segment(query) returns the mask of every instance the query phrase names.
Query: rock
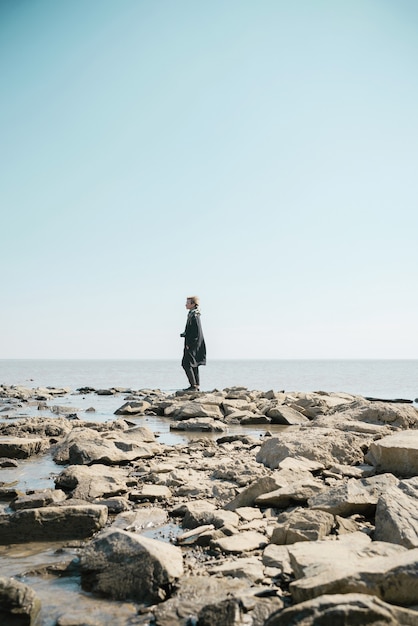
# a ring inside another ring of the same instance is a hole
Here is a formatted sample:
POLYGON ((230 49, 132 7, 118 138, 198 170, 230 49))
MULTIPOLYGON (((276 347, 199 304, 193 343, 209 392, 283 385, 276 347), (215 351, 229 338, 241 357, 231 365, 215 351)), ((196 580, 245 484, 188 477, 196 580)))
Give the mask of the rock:
POLYGON ((416 582, 418 575, 418 548, 401 553, 384 556, 369 557, 361 564, 353 562, 337 562, 325 571, 294 581, 290 585, 290 591, 295 602, 302 602, 324 594, 353 593, 363 593, 367 589, 367 594, 374 595, 387 602, 405 605, 418 605, 418 586, 416 582))
POLYGON ((40 490, 30 494, 19 496, 10 503, 10 507, 15 511, 23 509, 43 507, 55 503, 64 501, 67 497, 63 490, 56 489, 46 489, 44 490, 40 490))
POLYGON ((266 415, 271 418, 272 422, 275 423, 285 425, 300 425, 309 423, 310 420, 304 415, 300 412, 295 409, 285 405, 278 405, 272 407, 268 409, 266 415))
POLYGON ((375 539, 379 541, 384 541, 399 544, 408 548, 418 548, 418 502, 417 498, 409 496, 396 486, 392 486, 385 492, 380 495, 377 504, 375 520, 375 539))
POLYGON ((212 620, 211 626, 226 626, 226 622, 221 622, 218 618, 221 610, 223 615, 231 615, 221 604, 226 600, 235 600, 242 609, 244 622, 237 622, 257 626, 263 626, 265 619, 274 611, 284 606, 282 602, 278 597, 260 598, 255 594, 263 588, 251 586, 245 579, 223 577, 219 579, 214 577, 200 576, 190 576, 181 580, 180 585, 175 595, 167 601, 155 607, 154 612, 157 626, 189 626, 193 624, 201 624, 201 619, 212 620))
POLYGON ((289 549, 283 545, 269 544, 265 549, 262 556, 262 562, 265 567, 273 568, 278 570, 282 573, 288 575, 288 576, 294 573, 290 561, 289 549))
POLYGON ((263 515, 259 508, 251 507, 241 507, 236 509, 235 508, 235 512, 243 521, 247 522, 251 521, 255 519, 262 519, 263 515))
POLYGON ((183 566, 181 550, 177 547, 164 542, 148 538, 121 530, 110 530, 103 533, 89 545, 81 555, 81 580, 83 589, 118 600, 129 599, 147 602, 159 602, 170 596, 172 586, 183 573, 183 566))
POLYGON ((41 602, 33 590, 27 585, 12 578, 0 577, 0 622, 5 626, 30 626, 36 622, 41 608, 41 602))
POLYGON ((144 414, 146 410, 150 409, 152 405, 150 402, 143 400, 139 401, 130 401, 125 403, 118 409, 113 414, 120 415, 127 415, 144 414))
POLYGON ((177 420, 187 420, 191 418, 206 418, 221 419, 223 418, 223 414, 218 404, 207 403, 207 404, 191 401, 185 403, 172 405, 164 410, 165 416, 173 418, 177 420))
POLYGON ((123 469, 117 468, 111 468, 105 465, 96 464, 92 466, 81 466, 77 465, 69 466, 58 475, 55 480, 56 487, 66 492, 71 492, 72 497, 88 501, 101 497, 110 497, 120 495, 127 492, 127 478, 126 473, 123 469))
POLYGON ((219 432, 223 432, 227 429, 225 425, 218 420, 213 419, 209 418, 202 418, 184 419, 180 422, 174 422, 170 424, 170 430, 185 431, 219 432))
POLYGON ((130 512, 124 512, 118 515, 112 524, 112 528, 116 529, 125 530, 129 532, 142 532, 140 531, 158 527, 167 523, 168 517, 167 512, 161 508, 153 506, 142 507, 130 512))
POLYGON ((284 508, 292 504, 299 503, 305 503, 311 498, 324 491, 325 487, 324 483, 318 479, 313 478, 310 472, 292 472, 284 470, 280 473, 283 477, 283 484, 280 488, 268 493, 262 494, 255 499, 255 504, 260 507, 271 506, 278 508, 284 508))
POLYGON ((264 578, 264 568, 262 563, 258 557, 249 557, 245 558, 235 558, 232 560, 228 560, 220 564, 216 564, 209 567, 208 572, 212 575, 218 575, 229 576, 235 578, 245 578, 252 582, 257 583, 261 582, 264 578))
POLYGON ((19 464, 18 463, 16 460, 7 458, 0 458, 0 468, 5 468, 18 467, 19 464))
POLYGON ((226 553, 231 553, 238 554, 259 549, 265 547, 268 541, 264 535, 255 531, 245 531, 234 535, 216 540, 212 541, 212 547, 226 553))
POLYGON ((38 454, 48 447, 49 442, 39 437, 27 437, 23 438, 15 437, 0 437, 0 457, 7 457, 13 459, 25 459, 31 456, 38 454))
POLYGON ((347 593, 345 594, 323 595, 277 612, 271 615, 265 623, 265 626, 325 626, 336 626, 340 624, 346 626, 363 626, 367 625, 384 626, 416 626, 418 618, 417 612, 389 604, 372 595, 357 593, 347 593))
POLYGON ((88 428, 78 428, 71 431, 59 447, 54 456, 55 462, 61 464, 69 463, 75 465, 90 465, 96 463, 111 465, 121 464, 144 458, 152 458, 158 449, 158 444, 153 443, 155 440, 153 435, 147 428, 137 428, 121 432, 117 431, 104 432, 100 433, 88 428))
POLYGON ((234 499, 225 505, 225 509, 234 511, 239 508, 244 507, 252 506, 257 498, 263 494, 271 492, 280 487, 281 485, 280 481, 276 478, 277 474, 274 476, 264 476, 255 481, 250 485, 242 490, 234 499))
POLYGON ((409 404, 389 404, 382 402, 370 402, 363 399, 358 399, 350 404, 348 404, 338 410, 340 417, 347 421, 361 421, 381 425, 389 425, 405 429, 417 427, 418 421, 418 412, 416 408, 409 404))
POLYGON ((129 499, 133 501, 143 501, 166 500, 170 500, 172 496, 171 490, 167 486, 161 485, 143 485, 140 490, 134 491, 129 492, 129 499))
POLYGON ((352 465, 363 462, 363 448, 367 443, 367 439, 362 435, 349 432, 345 433, 331 429, 315 427, 302 427, 299 431, 286 431, 279 437, 272 437, 264 441, 256 457, 257 461, 272 469, 276 469, 285 458, 299 456, 321 463, 327 468, 338 462, 352 465))
POLYGON ((334 524, 334 516, 322 511, 316 511, 299 508, 289 512, 285 512, 278 516, 277 521, 277 525, 273 530, 271 538, 271 543, 282 544, 292 544, 301 541, 314 541, 319 540, 330 534, 334 524))
POLYGON ((80 539, 88 537, 104 527, 107 520, 108 512, 107 507, 96 505, 73 506, 69 505, 49 506, 36 509, 24 509, 11 514, 0 514, 0 544, 5 545, 12 543, 25 543, 35 541, 52 541, 70 539, 80 539))
POLYGON ((213 523, 214 512, 216 511, 216 507, 213 503, 203 500, 198 500, 187 503, 183 508, 184 514, 182 525, 185 528, 192 529, 202 525, 211 524, 213 523))
MULTIPOLYGON (((405 476, 413 476, 418 474, 418 430, 406 430, 385 437, 377 441, 372 442, 364 459, 380 471, 392 472, 396 475, 405 476)), ((417 414, 417 410, 413 409, 417 414)))
POLYGON ((334 515, 348 516, 354 513, 359 513, 367 515, 373 515, 378 501, 379 495, 384 492, 390 487, 398 484, 398 480, 392 474, 385 474, 385 475, 358 480, 356 479, 349 479, 342 484, 332 488, 312 497, 308 501, 309 506, 314 509, 319 509, 334 515))

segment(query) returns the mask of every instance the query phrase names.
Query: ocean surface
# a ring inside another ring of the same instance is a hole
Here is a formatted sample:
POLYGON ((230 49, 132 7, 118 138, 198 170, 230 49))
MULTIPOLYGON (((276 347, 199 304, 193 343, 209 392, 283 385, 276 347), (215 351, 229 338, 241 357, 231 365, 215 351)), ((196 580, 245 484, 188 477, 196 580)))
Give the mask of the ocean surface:
MULTIPOLYGON (((340 391, 367 396, 391 399, 400 398, 414 400, 418 398, 418 360, 213 360, 205 367, 200 368, 202 390, 222 389, 234 386, 243 386, 251 389, 297 391, 340 391)), ((113 387, 121 387, 133 389, 160 389, 164 391, 172 391, 186 387, 188 383, 179 361, 175 360, 0 360, 0 384, 10 385, 68 387, 72 390, 88 386, 98 389, 113 387)))

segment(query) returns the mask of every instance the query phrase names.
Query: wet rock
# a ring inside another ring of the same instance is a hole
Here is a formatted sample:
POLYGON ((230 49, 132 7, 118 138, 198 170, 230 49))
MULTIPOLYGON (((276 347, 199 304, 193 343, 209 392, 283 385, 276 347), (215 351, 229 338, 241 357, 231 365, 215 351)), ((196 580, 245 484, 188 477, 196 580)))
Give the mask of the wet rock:
POLYGON ((0 437, 0 457, 7 457, 11 459, 25 459, 31 456, 38 454, 48 447, 49 443, 42 438, 34 437, 30 438, 8 437, 0 437))
POLYGON ((184 505, 179 509, 173 511, 174 515, 182 515, 183 519, 182 524, 183 528, 192 529, 205 524, 212 524, 214 513, 216 510, 216 505, 210 502, 203 500, 195 500, 184 505))
POLYGON ((355 626, 371 624, 382 626, 415 626, 418 622, 418 612, 389 604, 372 595, 357 593, 348 593, 346 594, 323 595, 277 612, 271 615, 265 623, 265 626, 318 626, 335 626, 340 623, 346 626, 355 626))
POLYGON ((112 528, 133 532, 140 532, 147 529, 155 528, 167 523, 168 515, 166 511, 160 507, 150 506, 142 507, 130 512, 124 512, 118 515, 112 524, 112 528))
POLYGON ((0 577, 0 622, 5 626, 32 626, 37 619, 41 608, 41 602, 33 590, 27 585, 12 578, 0 577))
MULTIPOLYGON (((406 430, 390 435, 379 440, 372 442, 364 459, 380 471, 391 472, 399 476, 413 476, 418 474, 418 430, 406 430)), ((413 409, 418 414, 417 411, 413 409)))
POLYGON ((64 501, 67 497, 64 491, 57 489, 46 489, 44 490, 39 490, 29 494, 23 495, 18 497, 10 503, 10 507, 15 511, 23 509, 44 507, 55 503, 64 501))
POLYGON ((146 538, 136 534, 118 530, 110 530, 105 532, 92 542, 81 555, 81 579, 83 588, 92 592, 119 600, 128 599, 149 602, 160 602, 171 595, 173 584, 183 575, 183 566, 181 550, 177 547, 164 542, 146 538))
POLYGON ((177 431, 190 431, 213 432, 223 432, 228 429, 221 421, 209 418, 205 418, 201 418, 185 419, 180 422, 174 422, 170 424, 170 430, 177 431))
POLYGON ((5 468, 18 467, 19 464, 18 463, 16 460, 7 458, 0 458, 0 468, 5 468))
POLYGON ((96 505, 86 505, 70 506, 50 506, 34 509, 24 509, 11 514, 0 514, 0 544, 5 545, 12 543, 25 543, 33 541, 48 541, 86 538, 103 528, 107 520, 108 512, 107 507, 96 505))
POLYGON ((176 403, 165 409, 164 413, 166 417, 170 417, 176 420, 187 420, 191 418, 204 418, 221 419, 223 418, 223 414, 219 406, 219 401, 216 404, 206 403, 207 404, 191 401, 184 403, 176 403))
POLYGON ((125 403, 118 409, 113 414, 120 415, 127 415, 144 414, 146 410, 150 409, 152 405, 150 402, 143 400, 139 401, 129 401, 125 403))
POLYGON ((114 496, 116 497, 104 498, 98 498, 93 500, 92 503, 95 504, 105 505, 108 509, 109 513, 114 514, 118 514, 125 511, 129 511, 132 507, 132 503, 125 497, 121 496, 114 496))
POLYGON ((55 482, 56 488, 61 489, 66 492, 70 492, 72 497, 88 501, 101 497, 109 497, 121 495, 128 491, 126 470, 118 468, 111 468, 105 465, 96 464, 92 466, 80 466, 78 465, 70 466, 64 470, 56 477, 55 482))
POLYGON ((81 428, 72 430, 58 447, 54 456, 55 462, 61 464, 67 463, 85 465, 100 463, 108 465, 114 465, 126 463, 142 458, 152 458, 159 448, 158 444, 154 444, 155 438, 149 429, 142 427, 120 432, 121 431, 98 432, 88 428, 81 428))

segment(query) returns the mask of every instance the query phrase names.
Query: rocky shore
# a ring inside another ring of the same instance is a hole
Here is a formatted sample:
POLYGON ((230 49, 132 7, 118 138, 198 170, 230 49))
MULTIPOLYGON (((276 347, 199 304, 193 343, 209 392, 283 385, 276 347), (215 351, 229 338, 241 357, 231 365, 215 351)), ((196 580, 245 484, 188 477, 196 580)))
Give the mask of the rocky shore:
MULTIPOLYGON (((261 626, 418 625, 418 411, 411 403, 374 400, 342 393, 261 392, 237 387, 212 392, 167 394, 158 390, 96 389, 85 387, 71 395, 91 398, 93 416, 95 396, 120 397, 120 406, 108 422, 97 422, 57 400, 72 393, 67 389, 0 386, 0 501, 0 545, 55 541, 68 542, 71 550, 62 549, 61 563, 37 568, 36 577, 78 576, 81 593, 90 593, 98 604, 109 598, 132 608, 128 618, 117 611, 105 620, 83 615, 75 607, 54 617, 56 626, 135 625, 176 626, 261 626), (7 477, 7 471, 28 458, 38 458, 51 453, 56 465, 55 489, 20 491, 7 477), (161 416, 173 430, 201 434, 180 445, 166 445, 146 426, 148 416, 161 416), (34 406, 38 415, 19 416, 18 407, 34 406), (247 435, 244 428, 253 425, 262 428, 262 436, 247 435)), ((0 577, 0 624, 43 624, 42 602, 21 573, 21 577, 0 577)))

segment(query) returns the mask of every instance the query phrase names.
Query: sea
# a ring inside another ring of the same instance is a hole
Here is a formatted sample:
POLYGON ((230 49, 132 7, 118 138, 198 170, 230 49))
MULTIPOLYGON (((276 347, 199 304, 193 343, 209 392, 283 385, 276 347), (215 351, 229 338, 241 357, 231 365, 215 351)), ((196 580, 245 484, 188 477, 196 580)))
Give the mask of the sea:
MULTIPOLYGON (((310 392, 317 391, 341 392, 383 399, 406 399, 418 402, 418 360, 389 360, 214 360, 200 368, 201 378, 201 390, 207 391, 238 386, 265 391, 269 390, 310 392)), ((74 391, 85 386, 100 389, 119 387, 129 389, 157 389, 170 392, 189 386, 179 360, 52 360, 14 359, 0 361, 0 384, 33 387, 67 387, 74 391)))

